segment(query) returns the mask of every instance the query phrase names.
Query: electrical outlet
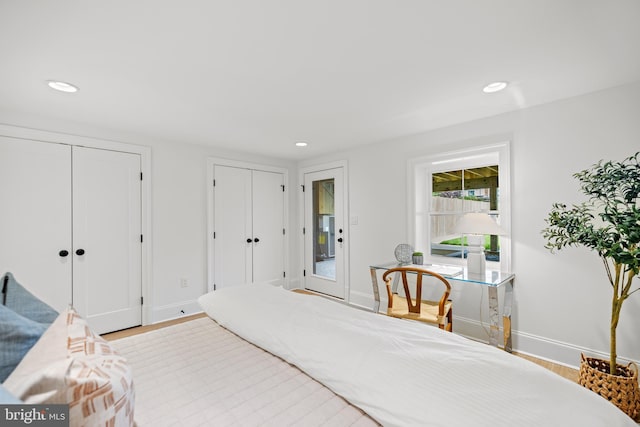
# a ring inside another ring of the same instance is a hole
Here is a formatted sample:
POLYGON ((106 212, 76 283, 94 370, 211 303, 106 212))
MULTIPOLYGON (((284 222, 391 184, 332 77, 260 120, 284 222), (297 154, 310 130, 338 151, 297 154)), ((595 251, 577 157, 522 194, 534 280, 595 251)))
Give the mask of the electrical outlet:
POLYGON ((181 288, 185 288, 188 287, 188 279, 186 278, 181 278, 180 281, 180 286, 181 288))

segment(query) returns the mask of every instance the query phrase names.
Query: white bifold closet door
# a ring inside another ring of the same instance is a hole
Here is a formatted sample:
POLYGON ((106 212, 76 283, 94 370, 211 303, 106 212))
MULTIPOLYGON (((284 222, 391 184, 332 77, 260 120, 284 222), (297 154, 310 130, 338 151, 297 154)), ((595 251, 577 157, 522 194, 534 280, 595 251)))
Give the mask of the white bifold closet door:
POLYGON ((79 147, 73 147, 73 240, 74 244, 73 291, 73 305, 99 333, 122 329, 141 324, 141 203, 140 156, 135 154, 79 147))
POLYGON ((0 214, 0 274, 9 271, 32 293, 59 311, 72 304, 99 334, 142 324, 141 290, 141 204, 140 155, 106 150, 0 137, 0 194, 2 207, 0 214))
POLYGON ((0 275, 9 272, 34 295, 59 311, 66 309, 72 302, 71 276, 72 270, 71 199, 71 151, 68 145, 47 143, 0 137, 0 275))
POLYGON ((214 288, 219 288, 255 282, 268 282, 279 285, 283 284, 284 268, 284 177, 282 173, 271 172, 219 165, 214 165, 215 184, 214 189, 214 288))
POLYGON ((268 282, 282 286, 284 274, 284 207, 283 174, 252 170, 252 201, 253 205, 252 226, 254 239, 252 256, 253 260, 253 282, 268 282))

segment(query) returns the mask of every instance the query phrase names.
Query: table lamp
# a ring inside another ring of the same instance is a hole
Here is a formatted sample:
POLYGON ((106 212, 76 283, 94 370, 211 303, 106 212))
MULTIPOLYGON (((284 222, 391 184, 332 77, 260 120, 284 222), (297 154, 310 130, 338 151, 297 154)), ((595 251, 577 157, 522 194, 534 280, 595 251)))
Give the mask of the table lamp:
POLYGON ((465 214, 458 222, 454 228, 454 232, 467 235, 468 252, 467 253, 467 267, 468 273, 475 274, 484 274, 486 266, 484 247, 484 235, 503 235, 507 233, 486 213, 475 212, 465 214))

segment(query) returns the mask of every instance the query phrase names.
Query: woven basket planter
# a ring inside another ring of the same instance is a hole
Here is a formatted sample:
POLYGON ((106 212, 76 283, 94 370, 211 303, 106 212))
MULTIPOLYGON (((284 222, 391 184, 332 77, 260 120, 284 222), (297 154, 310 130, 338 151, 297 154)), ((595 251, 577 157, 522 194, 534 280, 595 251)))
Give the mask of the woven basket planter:
POLYGON ((636 421, 640 421, 640 392, 638 382, 638 368, 633 362, 626 366, 617 365, 617 375, 613 375, 609 373, 609 362, 601 359, 593 358, 588 358, 581 354, 581 361, 579 373, 579 383, 583 386, 599 394, 611 402, 636 421))

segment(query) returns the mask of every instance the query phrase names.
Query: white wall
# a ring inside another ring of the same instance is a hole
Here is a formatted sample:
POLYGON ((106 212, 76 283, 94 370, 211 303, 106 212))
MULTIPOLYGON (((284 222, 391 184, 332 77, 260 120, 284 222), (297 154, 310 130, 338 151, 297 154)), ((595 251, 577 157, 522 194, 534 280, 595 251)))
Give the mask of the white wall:
MULTIPOLYGON (((349 167, 350 215, 358 215, 358 225, 351 226, 351 275, 351 301, 364 305, 373 298, 367 265, 393 259, 393 249, 399 243, 409 241, 407 206, 407 162, 410 158, 507 140, 511 140, 513 270, 516 274, 513 320, 515 349, 572 365, 579 364, 579 351, 601 356, 608 354, 610 288, 600 261, 596 255, 583 249, 567 249, 553 256, 546 250, 540 231, 545 225, 544 220, 553 202, 581 202, 577 181, 571 175, 602 159, 622 159, 640 150, 640 83, 629 85, 498 116, 301 162, 300 167, 336 160, 347 160, 349 167)), ((486 291, 482 296, 478 287, 456 284, 455 289, 455 316, 462 321, 453 327, 480 339, 488 338, 477 323, 481 308, 487 306, 486 291)), ((618 331, 618 355, 623 358, 640 361, 640 343, 636 328, 640 321, 640 292, 625 302, 618 331)), ((485 327, 487 309, 483 308, 485 327)))
POLYGON ((181 309, 187 314, 201 310, 194 300, 207 290, 207 234, 207 202, 206 195, 209 190, 206 178, 206 158, 211 157, 225 158, 287 168, 290 176, 295 175, 292 163, 213 148, 187 144, 152 143, 153 195, 153 254, 154 322, 179 316, 181 309), (182 277, 187 278, 190 284, 188 288, 181 288, 179 284, 182 277))
POLYGON ((78 135, 151 147, 151 222, 152 236, 145 236, 145 242, 151 245, 152 270, 150 274, 150 292, 145 303, 151 310, 149 318, 151 323, 176 317, 201 311, 195 300, 207 290, 207 262, 206 179, 206 158, 211 157, 227 158, 289 169, 289 176, 295 176, 293 163, 286 161, 210 147, 188 144, 180 144, 164 141, 154 141, 124 132, 90 127, 76 123, 63 122, 54 119, 32 116, 0 110, 0 124, 78 135), (189 286, 185 288, 180 287, 180 278, 188 278, 189 286))
MULTIPOLYGON (((297 168, 343 159, 348 161, 349 174, 350 214, 358 216, 358 225, 350 226, 350 301, 364 305, 372 305, 372 294, 368 268, 369 264, 393 259, 393 247, 407 240, 407 162, 410 158, 508 139, 512 141, 512 206, 513 270, 517 274, 513 319, 515 349, 576 366, 580 351, 606 354, 608 350, 609 289, 603 269, 596 255, 581 249, 569 249, 553 256, 544 249, 541 234, 547 212, 554 201, 572 202, 580 200, 577 183, 570 175, 602 159, 621 159, 640 150, 640 83, 472 122, 294 164, 290 162, 208 147, 149 140, 119 131, 95 128, 12 112, 0 111, 0 123, 150 146, 152 159, 152 291, 152 322, 174 317, 183 309, 187 314, 198 309, 195 300, 206 288, 206 157, 220 157, 289 168, 290 189, 297 187, 297 168), (181 276, 190 280, 189 288, 178 287, 181 276)), ((478 287, 455 285, 456 329, 482 339, 487 337, 477 323, 481 308, 486 323, 486 292, 482 296, 478 287)), ((639 292, 625 303, 619 328, 618 351, 621 357, 640 361, 640 344, 635 327, 640 320, 640 296, 639 292)), ((293 283, 299 283, 301 272, 298 239, 294 231, 290 235, 290 277, 293 283)), ((290 191, 290 229, 297 230, 299 191, 290 191)))

